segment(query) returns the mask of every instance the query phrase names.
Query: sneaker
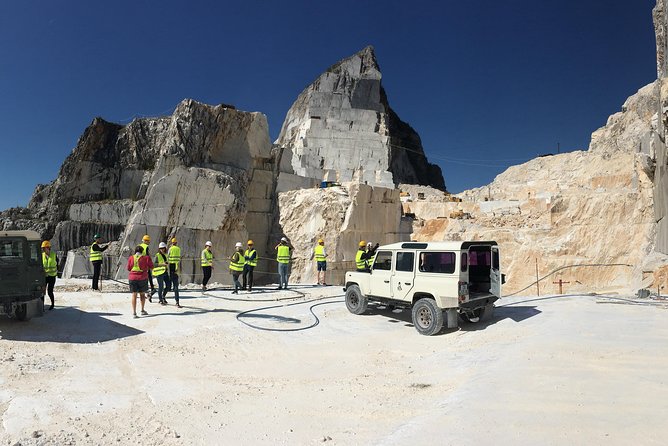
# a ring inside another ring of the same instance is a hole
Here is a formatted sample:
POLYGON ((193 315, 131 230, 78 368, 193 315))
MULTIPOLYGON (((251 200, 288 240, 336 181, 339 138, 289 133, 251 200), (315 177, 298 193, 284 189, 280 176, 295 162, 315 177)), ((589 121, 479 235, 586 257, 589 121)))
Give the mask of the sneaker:
POLYGON ((236 290, 231 292, 233 293, 231 294, 238 294, 238 291, 236 290))
POLYGON ((207 291, 207 287, 205 286, 202 287, 202 292, 206 292, 207 291))
POLYGON ((142 310, 141 313, 141 315, 148 315, 148 313, 144 310, 142 310))
POLYGON ((275 289, 277 290, 282 290, 282 287, 280 286, 275 289))
POLYGON ((322 285, 323 286, 329 286, 327 284, 323 282, 322 285))
POLYGON ((183 308, 178 301, 176 304, 177 308, 183 308))
POLYGON ((152 303, 152 299, 150 295, 149 296, 148 300, 151 304, 152 303))
POLYGON ((138 318, 138 315, 135 313, 133 313, 133 318, 136 319, 138 318))
POLYGON ((51 304, 49 308, 49 310, 53 310, 54 308, 54 304, 51 304))

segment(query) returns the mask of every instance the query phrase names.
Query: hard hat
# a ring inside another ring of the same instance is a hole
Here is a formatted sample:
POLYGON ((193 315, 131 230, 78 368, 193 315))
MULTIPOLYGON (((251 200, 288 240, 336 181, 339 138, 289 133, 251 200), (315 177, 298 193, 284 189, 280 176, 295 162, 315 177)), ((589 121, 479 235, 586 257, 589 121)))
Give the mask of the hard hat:
POLYGON ((241 242, 237 242, 235 246, 235 247, 240 248, 243 246, 241 242))
POLYGON ((95 234, 94 237, 94 239, 98 239, 101 238, 100 234, 95 234))
POLYGON ((167 244, 164 242, 160 242, 159 244, 159 248, 167 248, 167 244))
POLYGON ((366 242, 362 240, 362 241, 359 242, 359 247, 364 247, 366 246, 366 242))
POLYGON ((253 240, 248 240, 247 244, 249 245, 253 245, 254 244, 253 240))
POLYGON ((42 242, 41 247, 42 248, 50 248, 51 246, 51 245, 50 241, 46 240, 42 242))
POLYGON ((171 239, 171 243, 177 243, 177 239, 175 237, 171 239))
POLYGON ((210 241, 206 241, 205 246, 212 246, 212 242, 210 241))
POLYGON ((286 237, 282 237, 281 240, 282 241, 287 242, 287 238, 286 237))
POLYGON ((324 243, 324 240, 322 239, 318 239, 318 243, 324 243))
POLYGON ((151 240, 149 235, 144 235, 142 239, 142 240, 146 242, 150 242, 150 240, 151 240))

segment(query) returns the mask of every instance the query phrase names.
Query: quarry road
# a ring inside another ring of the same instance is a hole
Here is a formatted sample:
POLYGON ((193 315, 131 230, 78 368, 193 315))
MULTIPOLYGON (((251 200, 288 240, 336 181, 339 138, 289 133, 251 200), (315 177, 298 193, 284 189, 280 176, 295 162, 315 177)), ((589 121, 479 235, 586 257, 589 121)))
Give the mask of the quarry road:
POLYGON ((665 306, 612 305, 613 301, 590 296, 502 298, 492 322, 465 326, 431 337, 420 336, 411 325, 409 312, 375 307, 362 317, 349 314, 341 300, 341 287, 296 286, 299 294, 260 288, 258 293, 236 295, 219 288, 203 294, 194 288, 182 291, 182 308, 147 303, 148 316, 131 319, 129 292, 66 291, 85 288, 87 281, 58 281, 55 310, 26 323, 0 319, 0 412, 2 416, 1 443, 29 445, 158 444, 385 445, 471 445, 475 444, 566 445, 665 444, 668 426, 664 419, 668 411, 668 310, 665 306), (236 316, 255 308, 244 320, 265 328, 308 328, 300 331, 280 332, 254 329, 240 322, 236 316))

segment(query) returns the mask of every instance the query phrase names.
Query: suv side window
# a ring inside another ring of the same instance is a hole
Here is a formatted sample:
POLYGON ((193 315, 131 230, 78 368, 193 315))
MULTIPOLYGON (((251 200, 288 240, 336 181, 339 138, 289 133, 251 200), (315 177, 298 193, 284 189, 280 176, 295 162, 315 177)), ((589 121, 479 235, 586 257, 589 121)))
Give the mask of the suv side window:
POLYGON ((395 265, 395 270, 398 271, 412 272, 414 268, 414 252, 397 252, 396 264, 395 265))
POLYGON ((455 272, 456 260, 456 254, 453 252, 420 252, 420 259, 419 270, 422 272, 427 272, 451 274, 455 272))
POLYGON ((391 270, 392 255, 392 251, 380 251, 376 254, 375 261, 372 268, 375 270, 391 270))
POLYGON ((30 258, 30 264, 41 264, 41 252, 40 243, 36 241, 30 241, 29 243, 28 241, 29 246, 30 258))

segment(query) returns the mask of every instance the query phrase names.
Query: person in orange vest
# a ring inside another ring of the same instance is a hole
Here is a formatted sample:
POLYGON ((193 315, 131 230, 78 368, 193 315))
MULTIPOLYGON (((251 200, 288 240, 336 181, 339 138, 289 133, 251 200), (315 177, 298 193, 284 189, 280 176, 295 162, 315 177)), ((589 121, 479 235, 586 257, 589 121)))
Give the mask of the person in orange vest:
POLYGON ((46 278, 47 292, 50 298, 51 304, 49 310, 54 310, 54 291, 53 293, 57 275, 57 268, 58 260, 55 252, 51 251, 51 245, 50 241, 46 240, 41 243, 42 252, 42 262, 46 278))
POLYGON ((148 284, 149 273, 154 266, 150 256, 145 254, 145 248, 141 246, 137 246, 133 255, 128 258, 127 266, 130 291, 132 292, 132 301, 133 317, 137 318, 136 308, 137 304, 137 296, 139 295, 141 303, 141 315, 148 315, 145 308, 146 293, 149 287, 148 284))

